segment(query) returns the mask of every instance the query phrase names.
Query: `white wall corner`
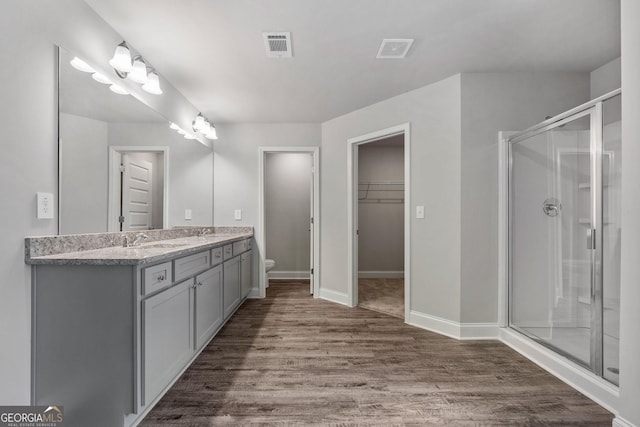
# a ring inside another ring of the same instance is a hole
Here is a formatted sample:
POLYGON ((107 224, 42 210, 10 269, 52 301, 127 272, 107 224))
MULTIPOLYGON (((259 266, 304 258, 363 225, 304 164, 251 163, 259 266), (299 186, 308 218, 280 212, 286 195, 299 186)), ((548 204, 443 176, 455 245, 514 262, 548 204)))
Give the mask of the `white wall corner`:
POLYGON ((613 419, 612 424, 612 426, 615 427, 637 427, 637 426, 630 422, 619 416, 617 416, 613 419))
POLYGON ((497 323, 462 323, 460 326, 460 340, 482 340, 499 339, 499 332, 500 328, 497 323))
POLYGON ((320 298, 325 300, 347 306, 350 306, 349 302, 349 297, 346 293, 333 290, 322 288, 320 290, 320 298))
POLYGON ((409 312, 409 318, 405 320, 407 324, 431 331, 443 335, 457 339, 461 339, 461 327, 460 323, 434 316, 429 315, 412 310, 409 312))

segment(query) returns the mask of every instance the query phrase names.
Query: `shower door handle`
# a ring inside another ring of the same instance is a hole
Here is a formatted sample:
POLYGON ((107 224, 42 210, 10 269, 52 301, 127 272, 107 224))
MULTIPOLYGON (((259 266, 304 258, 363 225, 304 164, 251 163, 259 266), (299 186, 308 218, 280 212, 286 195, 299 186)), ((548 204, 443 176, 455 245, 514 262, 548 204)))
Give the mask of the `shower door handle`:
POLYGON ((595 250, 596 248, 596 229, 591 228, 587 230, 587 249, 591 250, 595 250))

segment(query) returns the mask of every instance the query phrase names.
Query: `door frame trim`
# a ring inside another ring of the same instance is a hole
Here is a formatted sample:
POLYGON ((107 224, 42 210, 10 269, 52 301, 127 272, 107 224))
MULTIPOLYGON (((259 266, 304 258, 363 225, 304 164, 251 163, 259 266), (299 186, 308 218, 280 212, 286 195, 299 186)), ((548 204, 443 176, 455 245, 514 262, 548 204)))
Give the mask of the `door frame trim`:
POLYGON ((118 217, 119 195, 119 161, 123 153, 132 152, 158 153, 163 152, 163 157, 164 176, 163 183, 163 229, 169 228, 169 146, 108 146, 108 201, 107 232, 119 231, 116 219, 118 217))
POLYGON ((259 153, 258 178, 258 192, 259 196, 258 213, 258 229, 255 235, 256 244, 258 249, 259 280, 258 297, 263 299, 266 295, 266 286, 267 278, 264 265, 266 256, 265 199, 265 167, 266 155, 270 153, 293 153, 310 154, 312 158, 312 171, 314 175, 313 184, 313 202, 314 208, 312 214, 314 219, 313 228, 313 241, 314 261, 313 270, 314 268, 313 280, 314 298, 318 298, 320 293, 320 189, 320 158, 319 154, 320 148, 317 146, 258 146, 259 153))
POLYGON ((356 252, 357 230, 357 187, 358 183, 357 170, 357 157, 355 153, 359 145, 404 133, 404 264, 404 290, 405 298, 404 303, 405 323, 409 318, 411 307, 411 195, 411 146, 410 121, 402 124, 379 130, 348 139, 347 144, 347 299, 349 306, 354 307, 358 304, 358 273, 356 252))

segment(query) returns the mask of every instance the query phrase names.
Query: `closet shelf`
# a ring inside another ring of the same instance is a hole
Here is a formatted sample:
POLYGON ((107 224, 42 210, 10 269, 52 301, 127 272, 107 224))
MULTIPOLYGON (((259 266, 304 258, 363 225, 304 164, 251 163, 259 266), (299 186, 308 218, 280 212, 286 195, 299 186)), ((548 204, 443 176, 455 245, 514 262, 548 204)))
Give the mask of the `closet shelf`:
POLYGON ((399 204, 404 203, 404 181, 366 181, 358 183, 358 201, 361 203, 385 203, 390 204, 397 203, 399 204))

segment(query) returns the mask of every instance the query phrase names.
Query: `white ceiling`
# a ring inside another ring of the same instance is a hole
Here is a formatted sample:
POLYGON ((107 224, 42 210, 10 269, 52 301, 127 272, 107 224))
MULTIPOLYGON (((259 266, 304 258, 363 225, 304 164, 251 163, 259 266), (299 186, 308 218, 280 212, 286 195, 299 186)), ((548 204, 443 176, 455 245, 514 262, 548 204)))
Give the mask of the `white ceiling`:
POLYGON ((461 72, 506 71, 590 71, 620 55, 620 0, 181 0, 84 0, 213 122, 321 122, 461 72), (262 31, 288 31, 292 33, 293 59, 270 59, 266 57, 262 36, 262 31), (376 55, 382 38, 415 38, 414 42, 405 60, 376 60, 376 55))

